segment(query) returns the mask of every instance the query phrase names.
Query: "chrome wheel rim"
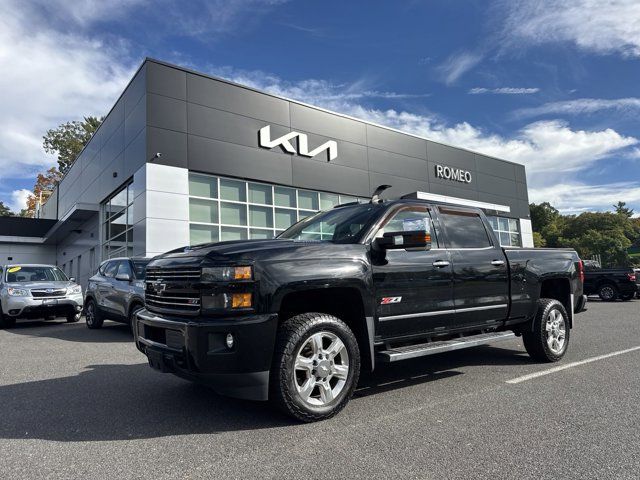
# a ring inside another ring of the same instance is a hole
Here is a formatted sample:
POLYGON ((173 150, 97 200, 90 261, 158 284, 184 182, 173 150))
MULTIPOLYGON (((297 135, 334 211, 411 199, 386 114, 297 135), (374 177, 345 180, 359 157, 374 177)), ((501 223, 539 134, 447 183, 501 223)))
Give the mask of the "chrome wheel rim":
POLYGON ((349 375, 349 357, 346 347, 341 339, 336 334, 326 331, 313 333, 302 345, 295 356, 294 373, 294 380, 297 392, 304 403, 315 406, 324 406, 335 400, 344 389, 349 375))
POLYGON ((602 297, 607 300, 613 298, 614 294, 614 291, 612 287, 608 286, 602 288, 600 292, 602 297))
POLYGON ((547 316, 545 325, 547 345, 554 354, 559 354, 564 350, 566 341, 566 323, 564 317, 560 311, 553 309, 547 316))
POLYGON ((94 308, 92 303, 88 303, 85 314, 87 324, 91 325, 93 324, 94 316, 94 308))

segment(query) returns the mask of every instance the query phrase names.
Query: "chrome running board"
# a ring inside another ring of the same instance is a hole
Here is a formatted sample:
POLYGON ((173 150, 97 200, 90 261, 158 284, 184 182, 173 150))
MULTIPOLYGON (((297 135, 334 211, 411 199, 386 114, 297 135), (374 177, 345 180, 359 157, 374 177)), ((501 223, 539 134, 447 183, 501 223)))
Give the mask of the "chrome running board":
POLYGON ((488 333, 452 339, 405 346, 392 348, 377 352, 377 357, 380 362, 392 362, 430 355, 451 351, 469 348, 515 338, 514 332, 499 332, 497 333, 488 333))

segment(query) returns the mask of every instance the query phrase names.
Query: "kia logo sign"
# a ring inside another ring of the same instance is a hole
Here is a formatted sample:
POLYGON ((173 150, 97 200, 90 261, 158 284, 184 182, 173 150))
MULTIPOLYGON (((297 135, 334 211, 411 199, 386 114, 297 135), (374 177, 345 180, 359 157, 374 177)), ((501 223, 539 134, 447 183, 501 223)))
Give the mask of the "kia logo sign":
POLYGON ((279 146, 289 153, 293 154, 297 153, 302 156, 308 157, 312 158, 324 151, 328 151, 328 161, 334 160, 337 156, 337 142, 330 140, 310 151, 308 145, 308 138, 306 134, 300 133, 293 131, 273 140, 271 138, 270 124, 259 130, 259 143, 261 147, 271 149, 279 146), (291 143, 290 142, 297 137, 298 141, 298 153, 291 143))
POLYGON ((446 166, 439 165, 435 165, 435 172, 436 178, 440 178, 448 180, 457 181, 463 183, 469 184, 472 180, 472 176, 469 171, 457 168, 453 168, 446 166))

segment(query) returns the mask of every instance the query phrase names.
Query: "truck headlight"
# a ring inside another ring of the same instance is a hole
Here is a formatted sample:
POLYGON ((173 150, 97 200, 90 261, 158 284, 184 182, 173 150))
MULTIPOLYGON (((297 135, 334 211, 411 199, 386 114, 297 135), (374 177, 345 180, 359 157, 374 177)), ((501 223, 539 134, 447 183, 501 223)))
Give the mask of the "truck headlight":
POLYGON ((29 291, 26 289, 10 287, 8 287, 7 290, 8 295, 11 296, 20 297, 24 297, 29 296, 29 291))
POLYGON ((67 288, 67 293, 68 295, 81 294, 82 292, 82 290, 80 285, 76 285, 67 288))
POLYGON ((251 280, 253 277, 253 270, 251 266, 237 266, 233 267, 206 267, 202 269, 202 276, 201 278, 203 282, 220 282, 238 280, 251 280))

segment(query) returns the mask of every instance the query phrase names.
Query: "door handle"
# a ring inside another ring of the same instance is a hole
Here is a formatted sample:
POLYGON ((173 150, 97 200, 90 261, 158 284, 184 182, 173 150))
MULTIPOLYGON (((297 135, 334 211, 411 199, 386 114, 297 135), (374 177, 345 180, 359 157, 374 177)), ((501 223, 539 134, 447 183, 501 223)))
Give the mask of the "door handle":
POLYGON ((450 265, 450 262, 442 260, 437 260, 432 263, 433 266, 436 267, 441 268, 446 267, 450 265))
POLYGON ((490 263, 494 266, 501 266, 505 264, 506 263, 502 260, 494 260, 490 263))

